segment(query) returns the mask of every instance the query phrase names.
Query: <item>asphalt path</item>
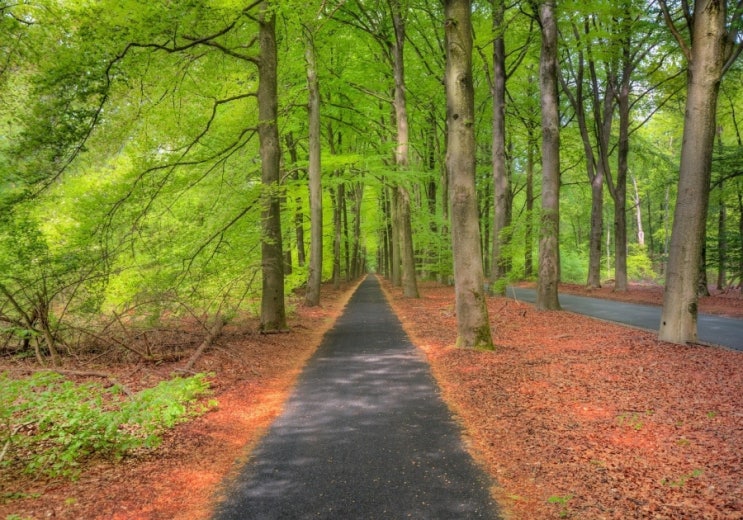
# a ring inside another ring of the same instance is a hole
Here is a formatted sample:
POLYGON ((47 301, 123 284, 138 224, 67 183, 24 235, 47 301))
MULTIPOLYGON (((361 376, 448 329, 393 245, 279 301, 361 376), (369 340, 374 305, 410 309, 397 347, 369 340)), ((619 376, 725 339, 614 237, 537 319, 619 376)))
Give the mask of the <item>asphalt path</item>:
MULTIPOLYGON (((655 331, 659 329, 661 314, 661 308, 657 306, 627 303, 610 300, 565 294, 559 294, 559 300, 562 308, 572 312, 655 331)), ((737 350, 743 350, 743 320, 705 314, 698 314, 698 337, 701 342, 722 346, 737 350)), ((534 303, 536 299, 536 290, 527 288, 509 287, 507 292, 509 297, 514 297, 519 300, 534 303)))
POLYGON ((335 325, 326 335, 321 346, 305 368, 283 412, 255 450, 235 481, 227 485, 226 498, 218 507, 214 518, 220 520, 255 519, 497 519, 499 515, 489 493, 492 482, 474 463, 463 447, 460 430, 440 396, 428 365, 410 342, 385 299, 376 277, 370 276, 360 285, 335 325))

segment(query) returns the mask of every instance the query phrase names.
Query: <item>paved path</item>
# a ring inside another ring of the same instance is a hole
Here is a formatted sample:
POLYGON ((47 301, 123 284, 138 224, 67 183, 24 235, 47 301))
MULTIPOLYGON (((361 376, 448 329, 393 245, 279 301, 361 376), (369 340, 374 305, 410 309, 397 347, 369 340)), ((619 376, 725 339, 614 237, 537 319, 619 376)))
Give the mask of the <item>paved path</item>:
POLYGON ((362 283, 333 329, 327 334, 321 347, 306 367, 285 409, 254 452, 215 515, 218 520, 249 519, 462 519, 499 518, 489 494, 490 481, 474 464, 463 448, 459 429, 439 396, 427 364, 412 346, 386 301, 375 277, 369 277, 362 283))
MULTIPOLYGON (((603 299, 578 296, 567 294, 560 294, 559 299, 563 309, 582 314, 608 320, 657 331, 660 323, 661 311, 660 307, 656 306, 627 303, 603 299)), ((743 320, 704 314, 698 314, 698 336, 700 341, 723 346, 737 350, 743 350, 743 320)), ((537 297, 535 289, 508 287, 508 296, 513 298, 514 292, 517 299, 533 303, 537 297)))

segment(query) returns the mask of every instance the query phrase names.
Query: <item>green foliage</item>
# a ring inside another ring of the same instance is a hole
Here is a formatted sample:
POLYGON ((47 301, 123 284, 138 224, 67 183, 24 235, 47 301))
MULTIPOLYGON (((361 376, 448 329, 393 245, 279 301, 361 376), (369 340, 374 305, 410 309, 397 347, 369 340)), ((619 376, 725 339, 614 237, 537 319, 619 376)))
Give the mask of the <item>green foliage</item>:
POLYGON ((158 446, 162 431, 206 411, 215 403, 196 406, 196 400, 208 392, 209 384, 205 374, 163 381, 153 388, 143 390, 128 398, 117 385, 107 389, 96 383, 76 384, 53 372, 37 372, 33 376, 15 380, 5 373, 0 374, 0 452, 0 468, 19 464, 28 473, 40 472, 51 477, 75 477, 80 470, 81 463, 88 457, 99 456, 119 458, 137 448, 158 446))
POLYGON ((627 275, 629 280, 639 280, 650 281, 655 280, 657 276, 653 269, 652 261, 648 255, 646 247, 635 244, 630 244, 627 259, 627 275))
POLYGON ((575 284, 585 283, 587 275, 587 268, 588 262, 586 253, 576 249, 571 250, 563 247, 561 250, 561 281, 568 283, 577 283, 575 284))

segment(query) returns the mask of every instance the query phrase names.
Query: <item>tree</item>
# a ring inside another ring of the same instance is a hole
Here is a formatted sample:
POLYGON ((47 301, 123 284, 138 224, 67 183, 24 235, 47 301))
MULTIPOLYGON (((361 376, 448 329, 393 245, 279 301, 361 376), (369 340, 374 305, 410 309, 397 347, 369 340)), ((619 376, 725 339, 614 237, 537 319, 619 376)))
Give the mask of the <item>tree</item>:
POLYGON ((471 2, 467 0, 445 0, 446 70, 445 78, 447 98, 447 147, 446 166, 449 179, 452 243, 454 259, 454 269, 456 308, 458 331, 457 345, 466 348, 493 349, 492 338, 484 292, 484 281, 475 185, 474 91, 472 77, 472 49, 471 2))
POLYGON ((260 6, 259 33, 260 56, 258 60, 259 80, 257 99, 259 116, 258 131, 259 135, 263 191, 263 234, 261 243, 262 259, 262 296, 260 329, 264 332, 272 332, 286 329, 286 321, 284 295, 284 263, 282 243, 279 190, 280 176, 280 156, 278 124, 277 56, 275 26, 275 14, 271 10, 269 3, 264 1, 260 6))
MULTIPOLYGON (((510 225, 511 215, 511 186, 507 167, 506 148, 506 55, 504 31, 504 22, 505 4, 504 0, 493 0, 493 27, 495 34, 493 45, 493 78, 492 85, 493 107, 493 132, 492 155, 494 195, 493 199, 494 209, 492 257, 491 272, 491 282, 495 283, 507 275, 507 260, 502 251, 507 241, 503 231, 510 225)), ((504 291, 505 284, 501 284, 504 291)))
MULTIPOLYGON (((687 95, 679 176, 678 194, 675 208, 659 336, 661 340, 682 344, 697 341, 697 281, 705 234, 705 228, 709 197, 711 164, 716 126, 716 106, 721 78, 743 49, 743 42, 736 41, 734 32, 741 29, 732 25, 728 30, 727 4, 726 0, 698 0, 691 12, 687 3, 683 3, 683 18, 686 22, 689 36, 688 42, 673 17, 666 0, 659 0, 665 19, 687 62, 687 95)), ((743 3, 739 1, 733 12, 738 25, 743 3)))
MULTIPOLYGON (((388 5, 392 16, 394 33, 394 43, 392 47, 392 61, 394 81, 394 102, 397 143, 395 153, 395 162, 398 170, 405 171, 409 165, 409 130, 406 97, 404 58, 404 44, 406 39, 403 9, 399 0, 388 0, 388 5)), ((399 220, 399 227, 402 268, 402 283, 404 296, 415 298, 419 297, 416 278, 415 259, 412 233, 410 209, 411 205, 409 192, 402 183, 398 182, 396 188, 397 209, 399 220)))
POLYGON ((317 306, 320 302, 320 289, 322 280, 323 240, 323 223, 321 169, 320 96, 316 63, 314 36, 312 29, 304 26, 305 38, 305 56, 307 67, 308 109, 309 129, 309 164, 308 168, 309 184, 310 223, 311 227, 310 235, 310 254, 309 273, 305 303, 310 306, 317 306))
POLYGON ((555 0, 545 0, 536 5, 542 32, 542 40, 540 60, 540 91, 542 122, 542 209, 539 246, 539 265, 536 307, 541 310, 556 310, 560 308, 558 296, 559 270, 559 203, 560 181, 560 145, 559 112, 557 69, 557 25, 555 15, 555 0))

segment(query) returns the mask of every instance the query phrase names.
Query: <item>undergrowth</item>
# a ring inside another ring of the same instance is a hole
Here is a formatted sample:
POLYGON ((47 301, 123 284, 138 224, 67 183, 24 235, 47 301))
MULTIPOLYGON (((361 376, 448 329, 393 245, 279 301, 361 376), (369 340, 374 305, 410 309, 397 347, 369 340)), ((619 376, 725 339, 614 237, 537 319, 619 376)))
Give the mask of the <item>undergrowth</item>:
POLYGON ((28 473, 57 477, 75 478, 79 473, 81 464, 87 457, 98 456, 119 459, 134 449, 156 447, 161 441, 161 434, 167 429, 194 416, 204 413, 216 404, 211 401, 206 404, 197 404, 198 398, 208 393, 209 383, 205 374, 163 381, 156 386, 128 396, 117 386, 106 388, 97 383, 75 383, 56 373, 44 371, 25 378, 14 379, 5 373, 0 374, 0 469, 16 467, 28 473))

